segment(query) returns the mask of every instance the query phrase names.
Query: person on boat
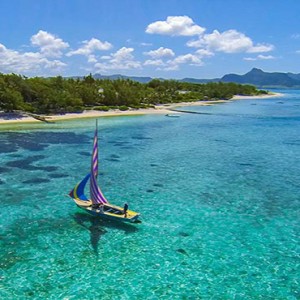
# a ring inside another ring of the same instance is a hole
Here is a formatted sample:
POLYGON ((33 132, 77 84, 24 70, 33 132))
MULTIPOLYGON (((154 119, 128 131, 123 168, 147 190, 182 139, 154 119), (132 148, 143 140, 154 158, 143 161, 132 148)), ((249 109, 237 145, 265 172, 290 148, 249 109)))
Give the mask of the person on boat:
POLYGON ((126 217, 127 219, 127 215, 128 205, 126 202, 124 205, 123 211, 125 219, 126 217))
POLYGON ((100 213, 104 213, 104 206, 102 203, 99 207, 99 209, 100 213))

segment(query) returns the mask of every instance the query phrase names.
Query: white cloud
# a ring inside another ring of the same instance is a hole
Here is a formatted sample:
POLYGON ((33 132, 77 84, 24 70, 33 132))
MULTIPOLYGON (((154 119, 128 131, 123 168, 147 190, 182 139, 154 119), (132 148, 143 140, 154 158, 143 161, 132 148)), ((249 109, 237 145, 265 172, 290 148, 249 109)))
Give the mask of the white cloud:
POLYGON ((293 39, 300 39, 300 34, 298 33, 294 33, 296 34, 292 34, 291 37, 293 39))
POLYGON ((254 45, 252 40, 244 34, 239 32, 235 30, 231 30, 225 31, 221 34, 218 30, 214 30, 213 33, 204 35, 197 40, 188 41, 187 46, 192 47, 201 48, 201 47, 207 50, 212 51, 228 53, 242 53, 240 52, 255 53, 268 52, 273 50, 275 46, 268 44, 260 44, 254 45))
POLYGON ((190 17, 186 16, 169 16, 166 21, 159 21, 149 24, 146 29, 146 33, 153 34, 158 34, 176 36, 186 36, 201 35, 205 30, 205 28, 203 28, 195 24, 194 23, 194 22, 190 17))
POLYGON ((53 61, 48 60, 44 60, 43 63, 45 64, 45 68, 52 69, 50 70, 55 71, 57 72, 62 70, 62 68, 63 68, 67 66, 68 65, 58 60, 51 60, 53 61))
POLYGON ((156 70, 171 71, 179 70, 180 66, 183 65, 197 66, 201 66, 204 64, 203 63, 200 56, 195 54, 189 54, 191 53, 188 54, 180 55, 172 59, 166 60, 168 61, 164 61, 161 59, 153 59, 147 60, 142 64, 145 66, 152 66, 157 67, 156 70))
POLYGON ((91 55, 93 54, 89 55, 88 56, 88 62, 91 63, 96 63, 97 61, 96 57, 94 56, 96 55, 91 55))
POLYGON ((50 60, 45 57, 44 53, 36 52, 29 52, 21 53, 15 50, 7 49, 4 45, 0 44, 0 72, 9 73, 13 72, 17 73, 26 74, 30 74, 42 71, 46 69, 51 72, 61 72, 62 68, 66 67, 66 64, 58 60, 50 60))
POLYGON ((202 58, 203 57, 209 57, 214 56, 214 53, 206 49, 198 49, 195 53, 197 56, 202 58))
POLYGON ((152 46, 152 43, 149 43, 144 42, 140 43, 140 46, 147 47, 148 46, 152 46))
POLYGON ((152 57, 153 58, 170 57, 175 56, 175 54, 172 49, 160 47, 161 48, 155 49, 157 50, 152 50, 148 52, 144 52, 145 55, 148 55, 152 57))
MULTIPOLYGON (((159 61, 157 61, 157 66, 159 66, 158 70, 171 71, 179 70, 180 66, 186 64, 192 66, 201 66, 204 64, 203 63, 200 58, 196 55, 192 54, 186 54, 184 55, 180 55, 173 59, 171 59, 167 61, 164 63, 158 64, 159 61)), ((152 65, 155 65, 155 61, 153 61, 152 65)), ((152 64, 149 61, 148 65, 152 64)))
POLYGON ((148 47, 154 45, 151 43, 145 42, 141 42, 135 41, 131 39, 127 39, 126 42, 131 45, 133 46, 133 45, 141 47, 148 47))
POLYGON ((107 41, 103 42, 95 38, 90 39, 92 40, 82 42, 83 46, 76 50, 71 51, 67 53, 67 56, 79 55, 83 55, 88 57, 94 52, 98 50, 103 51, 108 50, 112 48, 112 44, 111 44, 108 42, 107 41))
POLYGON ((258 44, 255 46, 253 46, 246 52, 251 53, 258 53, 269 52, 273 50, 274 50, 274 46, 269 44, 258 44))
POLYGON ((109 55, 104 55, 106 56, 101 56, 101 59, 104 60, 110 60, 111 58, 111 56, 109 55))
POLYGON ((249 61, 256 61, 257 59, 257 57, 246 57, 242 60, 249 61))
POLYGON ((112 59, 111 61, 118 63, 124 61, 129 61, 133 60, 134 56, 133 58, 132 52, 135 50, 132 48, 122 47, 116 52, 112 54, 111 55, 112 59))
POLYGON ((244 58, 244 60, 249 61, 264 60, 270 60, 275 59, 275 57, 271 55, 259 55, 256 57, 248 57, 244 58))
POLYGON ((173 64, 185 64, 187 63, 191 65, 199 65, 197 66, 203 65, 203 63, 199 57, 195 55, 191 54, 184 54, 186 55, 181 55, 175 58, 174 60, 170 61, 169 62, 173 64))
MULTIPOLYGON (((214 55, 210 51, 202 49, 200 49, 193 54, 189 53, 188 54, 180 55, 171 59, 169 59, 165 61, 163 59, 163 55, 161 55, 165 53, 164 48, 162 48, 156 49, 161 51, 154 52, 157 50, 154 50, 153 53, 143 53, 150 55, 153 59, 146 60, 143 64, 145 66, 152 66, 157 67, 156 70, 171 71, 179 70, 181 65, 198 66, 203 66, 203 62, 201 58, 206 56, 210 56, 214 55)), ((174 54, 172 50, 172 52, 172 57, 174 54)))
POLYGON ((251 39, 245 36, 245 35, 234 30, 229 30, 222 33, 220 33, 216 30, 214 30, 212 34, 208 34, 203 37, 203 43, 209 47, 207 48, 217 51, 228 53, 243 52, 252 47, 252 43, 251 39))
POLYGON ((69 44, 65 42, 61 39, 56 37, 52 34, 42 30, 39 31, 39 32, 31 37, 31 42, 33 46, 41 47, 40 48, 42 53, 46 56, 56 57, 60 57, 62 54, 62 50, 63 50, 69 47, 69 44))
POLYGON ((186 43, 186 44, 188 47, 199 48, 204 46, 203 40, 201 39, 197 39, 199 40, 191 40, 186 43))
POLYGON ((155 59, 153 60, 146 60, 144 63, 145 66, 149 65, 156 66, 163 66, 166 64, 160 59, 155 59))
POLYGON ((105 71, 110 70, 117 70, 132 69, 141 68, 141 64, 138 60, 137 62, 132 54, 134 50, 133 48, 122 47, 117 51, 109 56, 105 56, 103 60, 105 60, 105 62, 99 62, 95 64, 95 68, 97 72, 105 71))
POLYGON ((0 44, 0 56, 2 52, 3 53, 7 51, 7 48, 2 44, 0 44))
POLYGON ((258 55, 258 58, 262 60, 270 60, 275 59, 275 57, 271 55, 258 55))
POLYGON ((163 68, 159 68, 156 70, 171 71, 175 71, 179 70, 179 66, 175 64, 171 65, 173 64, 169 65, 163 68))

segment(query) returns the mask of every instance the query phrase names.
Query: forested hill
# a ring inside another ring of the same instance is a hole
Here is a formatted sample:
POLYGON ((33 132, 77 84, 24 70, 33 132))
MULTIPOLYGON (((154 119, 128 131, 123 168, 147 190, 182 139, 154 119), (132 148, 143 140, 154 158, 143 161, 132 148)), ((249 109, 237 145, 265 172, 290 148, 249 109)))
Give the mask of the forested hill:
MULTIPOLYGON (((234 74, 227 74, 220 78, 208 79, 186 78, 177 80, 183 82, 197 83, 220 82, 232 82, 242 84, 249 84, 254 85, 259 88, 300 88, 300 74, 293 73, 273 72, 266 72, 260 69, 254 68, 252 70, 242 75, 234 74)), ((127 76, 119 74, 111 75, 107 75, 95 74, 92 76, 96 79, 109 79, 113 80, 118 79, 128 79, 136 81, 143 83, 147 83, 154 79, 147 77, 127 76)))
POLYGON ((217 82, 232 82, 242 84, 250 84, 255 86, 258 88, 300 88, 300 74, 289 73, 273 72, 265 72, 260 69, 254 68, 245 74, 241 75, 235 74, 226 74, 221 78, 209 79, 205 79, 185 78, 180 81, 183 81, 196 83, 217 82))
POLYGON ((185 102, 189 101, 229 99, 234 95, 256 95, 268 92, 257 90, 254 86, 231 83, 211 83, 201 84, 182 82, 171 80, 162 80, 154 79, 147 83, 142 83, 127 79, 119 79, 115 80, 103 79, 95 79, 91 75, 81 78, 69 78, 65 79, 60 76, 49 78, 36 77, 30 78, 14 74, 0 74, 0 111, 6 111, 21 110, 33 113, 44 114, 50 114, 72 112, 79 112, 88 109, 108 110, 114 108, 125 110, 129 108, 141 108, 150 107, 157 104, 185 102))
POLYGON ((225 82, 233 82, 243 84, 252 84, 258 87, 289 87, 300 88, 300 74, 287 73, 273 72, 271 73, 262 71, 261 69, 253 68, 251 71, 243 75, 232 74, 228 74, 222 77, 220 81, 225 82))

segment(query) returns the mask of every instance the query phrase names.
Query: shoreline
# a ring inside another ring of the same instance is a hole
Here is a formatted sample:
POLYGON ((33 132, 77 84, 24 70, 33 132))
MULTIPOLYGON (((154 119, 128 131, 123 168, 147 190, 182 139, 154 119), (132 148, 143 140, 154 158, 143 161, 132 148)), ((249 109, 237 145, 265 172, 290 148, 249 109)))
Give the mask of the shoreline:
POLYGON ((236 95, 231 98, 230 101, 233 100, 242 100, 246 99, 244 100, 251 99, 267 99, 276 97, 280 97, 284 95, 285 94, 279 93, 270 92, 270 93, 265 95, 251 96, 236 95))
MULTIPOLYGON (((187 102, 158 105, 153 108, 134 110, 122 111, 116 110, 106 111, 108 112, 94 110, 84 111, 80 113, 68 113, 61 115, 43 115, 47 120, 50 124, 57 121, 64 121, 76 119, 92 118, 103 117, 107 117, 130 116, 152 114, 176 114, 176 112, 170 110, 177 107, 192 106, 209 106, 218 104, 231 102, 236 100, 263 99, 267 99, 281 96, 284 94, 278 93, 273 93, 271 94, 256 96, 246 96, 236 95, 229 100, 217 100, 207 101, 187 102)), ((8 114, 0 112, 0 126, 3 125, 28 124, 33 123, 31 124, 41 123, 41 121, 29 116, 19 115, 12 117, 8 114)))

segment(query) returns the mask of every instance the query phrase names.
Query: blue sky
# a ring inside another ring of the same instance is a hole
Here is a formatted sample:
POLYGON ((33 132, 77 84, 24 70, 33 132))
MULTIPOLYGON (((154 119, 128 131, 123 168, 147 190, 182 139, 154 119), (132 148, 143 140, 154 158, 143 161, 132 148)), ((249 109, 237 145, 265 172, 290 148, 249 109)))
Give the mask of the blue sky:
POLYGON ((16 73, 28 76, 72 76, 99 73, 107 75, 116 74, 170 78, 178 79, 186 77, 201 78, 216 78, 228 73, 244 74, 255 67, 271 72, 287 72, 300 73, 300 0, 294 0, 130 0, 2 0, 0 6, 0 73, 16 73))

